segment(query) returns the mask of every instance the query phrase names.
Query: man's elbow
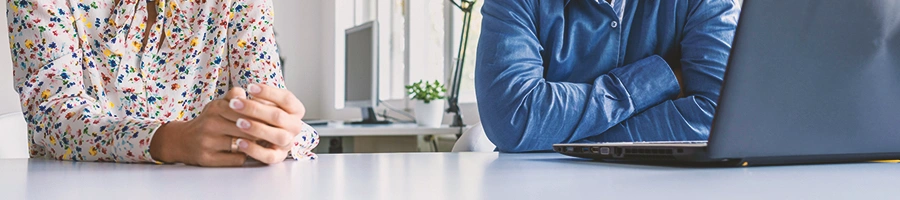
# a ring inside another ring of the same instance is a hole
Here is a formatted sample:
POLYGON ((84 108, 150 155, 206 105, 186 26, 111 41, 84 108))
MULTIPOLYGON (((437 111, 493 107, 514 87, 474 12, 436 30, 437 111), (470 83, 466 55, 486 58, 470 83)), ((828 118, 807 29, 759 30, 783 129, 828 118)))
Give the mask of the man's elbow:
MULTIPOLYGON (((530 115, 528 109, 522 109, 522 96, 511 93, 509 87, 496 88, 484 83, 493 83, 490 81, 476 81, 476 91, 479 102, 478 106, 481 120, 487 137, 497 148, 500 152, 525 152, 539 150, 532 147, 535 146, 529 137, 528 128, 529 119, 530 115)), ((523 84, 527 86, 519 88, 525 91, 534 86, 530 83, 523 84)))
POLYGON ((523 152, 528 151, 522 147, 521 142, 522 144, 521 134, 513 133, 498 133, 489 131, 488 132, 486 128, 486 133, 490 141, 496 146, 498 151, 503 152, 523 152))
POLYGON ((491 120, 496 118, 490 118, 484 114, 482 114, 482 119, 481 124, 484 128, 484 133, 487 137, 497 148, 501 152, 520 152, 527 151, 522 145, 524 133, 510 124, 504 124, 502 120, 491 120))
POLYGON ((525 138, 525 134, 524 130, 508 125, 501 124, 495 121, 491 122, 488 120, 483 122, 483 126, 485 130, 485 133, 488 138, 497 148, 501 152, 510 152, 514 153, 534 151, 538 149, 530 148, 529 141, 525 138))

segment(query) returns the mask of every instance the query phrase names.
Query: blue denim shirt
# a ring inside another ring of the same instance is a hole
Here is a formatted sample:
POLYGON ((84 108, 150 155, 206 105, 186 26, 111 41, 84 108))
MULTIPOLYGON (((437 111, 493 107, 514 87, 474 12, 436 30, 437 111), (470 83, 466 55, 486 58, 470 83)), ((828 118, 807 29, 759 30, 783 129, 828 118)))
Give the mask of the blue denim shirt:
POLYGON ((477 63, 475 83, 480 116, 488 138, 503 152, 517 152, 550 150, 554 143, 577 142, 650 141, 707 140, 720 89, 740 9, 733 0, 666 0, 662 1, 638 0, 614 1, 612 6, 605 1, 585 0, 491 0, 484 3, 481 37, 478 46, 477 63), (680 70, 683 80, 680 84, 672 70, 680 70))

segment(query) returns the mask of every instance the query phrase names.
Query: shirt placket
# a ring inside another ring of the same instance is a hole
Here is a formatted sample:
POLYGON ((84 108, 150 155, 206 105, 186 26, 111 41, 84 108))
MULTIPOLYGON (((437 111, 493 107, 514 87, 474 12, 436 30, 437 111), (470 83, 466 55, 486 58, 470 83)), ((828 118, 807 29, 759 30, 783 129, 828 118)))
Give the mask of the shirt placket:
MULTIPOLYGON (((150 34, 147 35, 147 43, 139 57, 140 59, 139 63, 144 83, 143 89, 146 91, 144 95, 146 101, 144 109, 149 112, 141 112, 144 113, 150 113, 149 111, 154 109, 156 103, 160 101, 155 97, 159 91, 153 91, 156 83, 153 79, 159 71, 161 66, 157 63, 155 58, 159 58, 160 50, 160 44, 167 18, 165 17, 164 12, 160 12, 160 10, 165 10, 167 3, 165 0, 159 0, 155 1, 146 1, 145 3, 157 3, 157 10, 148 10, 145 12, 158 12, 156 22, 151 26, 147 26, 150 30, 150 34)), ((155 117, 155 115, 148 115, 143 117, 155 117)))
POLYGON ((616 46, 615 50, 616 54, 614 62, 616 66, 620 66, 624 65, 623 61, 624 61, 623 57, 624 55, 622 47, 622 26, 621 22, 623 17, 624 7, 625 0, 615 0, 607 2, 598 0, 598 3, 603 7, 612 13, 611 19, 608 25, 610 30, 609 35, 609 44, 616 46))

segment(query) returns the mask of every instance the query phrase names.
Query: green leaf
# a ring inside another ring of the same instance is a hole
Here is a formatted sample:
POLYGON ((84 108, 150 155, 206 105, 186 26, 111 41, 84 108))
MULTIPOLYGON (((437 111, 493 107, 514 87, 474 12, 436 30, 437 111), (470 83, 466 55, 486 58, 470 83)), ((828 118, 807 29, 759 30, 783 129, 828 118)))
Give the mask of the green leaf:
POLYGON ((421 100, 425 102, 425 103, 429 103, 434 100, 442 99, 446 98, 444 93, 446 92, 446 87, 437 80, 431 81, 427 81, 421 80, 410 85, 405 86, 407 93, 412 100, 421 100))

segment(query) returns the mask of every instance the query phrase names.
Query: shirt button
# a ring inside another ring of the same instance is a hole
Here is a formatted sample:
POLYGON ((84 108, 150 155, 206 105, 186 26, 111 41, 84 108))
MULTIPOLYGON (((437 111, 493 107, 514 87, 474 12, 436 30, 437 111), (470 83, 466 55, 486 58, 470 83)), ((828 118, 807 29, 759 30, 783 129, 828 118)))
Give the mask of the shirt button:
POLYGON ((611 23, 611 27, 614 28, 616 28, 618 24, 616 21, 612 21, 611 23))

